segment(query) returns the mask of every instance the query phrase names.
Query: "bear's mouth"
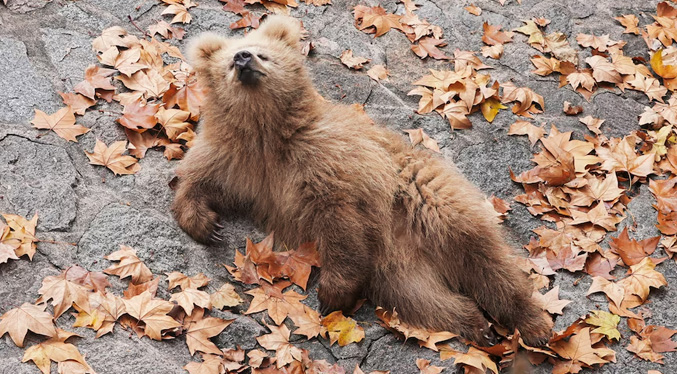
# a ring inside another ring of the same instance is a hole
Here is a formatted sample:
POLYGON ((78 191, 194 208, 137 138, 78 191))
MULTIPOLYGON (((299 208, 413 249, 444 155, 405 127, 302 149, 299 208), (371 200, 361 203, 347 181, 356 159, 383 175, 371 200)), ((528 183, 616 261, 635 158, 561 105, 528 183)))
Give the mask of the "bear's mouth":
POLYGON ((237 67, 237 76, 239 81, 246 85, 255 85, 264 74, 248 65, 241 67, 237 67))

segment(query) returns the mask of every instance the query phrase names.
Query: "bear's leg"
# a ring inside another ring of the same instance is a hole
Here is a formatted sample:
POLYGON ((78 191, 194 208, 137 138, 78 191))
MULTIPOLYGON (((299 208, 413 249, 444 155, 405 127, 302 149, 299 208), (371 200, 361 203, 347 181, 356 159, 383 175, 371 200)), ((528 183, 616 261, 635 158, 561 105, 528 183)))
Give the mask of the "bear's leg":
POLYGON ((501 324, 511 329, 518 328, 526 344, 536 346, 547 343, 552 334, 552 321, 548 314, 539 307, 531 297, 533 288, 526 276, 515 263, 516 259, 511 254, 511 250, 496 240, 491 240, 489 236, 477 241, 473 249, 468 251, 464 255, 463 268, 456 271, 463 271, 466 276, 457 277, 461 284, 463 292, 473 297, 480 306, 493 318, 501 324))
POLYGON ((201 187, 193 185, 184 180, 180 180, 172 206, 173 215, 180 227, 196 241, 203 244, 209 244, 223 240, 216 231, 223 227, 218 224, 219 216, 214 209, 209 193, 201 189, 201 187))
POLYGON ((312 217, 309 221, 312 225, 312 234, 317 241, 318 249, 321 258, 322 266, 319 278, 319 288, 318 295, 323 313, 338 310, 350 312, 359 298, 363 296, 372 268, 375 257, 379 251, 376 247, 383 245, 383 240, 375 239, 379 235, 367 235, 371 231, 379 231, 370 226, 373 221, 365 218, 359 210, 349 205, 333 204, 332 206, 315 209, 312 217))

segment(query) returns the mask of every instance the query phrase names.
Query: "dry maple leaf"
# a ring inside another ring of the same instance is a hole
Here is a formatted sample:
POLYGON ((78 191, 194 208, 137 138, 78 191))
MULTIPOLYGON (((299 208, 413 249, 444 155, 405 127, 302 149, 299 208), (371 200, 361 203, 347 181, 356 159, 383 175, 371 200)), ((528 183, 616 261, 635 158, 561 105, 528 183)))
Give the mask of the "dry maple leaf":
POLYGON ((573 301, 569 300, 560 300, 558 295, 559 293, 559 286, 555 286, 552 290, 548 291, 545 295, 535 290, 532 296, 536 301, 542 308, 544 310, 551 314, 563 314, 562 309, 567 305, 573 301))
POLYGON ((119 261, 119 264, 114 264, 105 270, 104 273, 108 274, 117 275, 122 279, 131 276, 133 283, 137 284, 146 282, 153 279, 152 271, 144 264, 142 260, 137 257, 136 252, 133 248, 124 245, 120 245, 121 249, 106 256, 103 258, 113 261, 119 261))
POLYGON ((657 363, 663 364, 664 355, 654 351, 652 347, 650 339, 641 339, 636 336, 631 336, 630 340, 630 344, 626 348, 627 350, 634 353, 638 357, 645 360, 657 363))
POLYGON ((108 50, 112 47, 118 46, 127 48, 130 47, 137 42, 137 38, 129 35, 125 29, 119 26, 113 26, 102 31, 101 35, 93 40, 92 45, 94 51, 102 53, 108 50))
POLYGON ((490 123, 492 123, 498 113, 502 109, 507 109, 508 107, 502 104, 497 98, 491 97, 482 102, 480 106, 481 111, 485 119, 490 123))
POLYGON ((22 358, 22 362, 33 361, 43 374, 50 374, 51 361, 57 362, 74 361, 80 364, 84 369, 83 373, 94 373, 78 350, 74 345, 65 342, 66 339, 73 335, 67 335, 63 337, 54 337, 42 343, 37 344, 28 348, 22 358))
POLYGON ((570 341, 560 340, 550 344, 550 348, 566 361, 558 361, 555 366, 556 373, 577 373, 581 367, 591 367, 597 364, 603 365, 611 361, 615 361, 615 352, 605 347, 599 348, 593 347, 590 335, 590 328, 587 327, 582 329, 568 340, 570 341))
POLYGON ((500 59, 502 57, 504 50, 504 48, 502 44, 497 44, 499 45, 488 46, 484 46, 481 48, 481 52, 483 56, 490 58, 496 59, 500 59))
POLYGON ((301 244, 296 250, 277 252, 272 252, 272 241, 273 235, 272 233, 260 243, 255 244, 248 240, 247 245, 247 251, 254 263, 258 265, 257 272, 261 278, 266 279, 272 282, 273 278, 277 279, 286 277, 305 290, 311 272, 312 266, 320 267, 320 258, 315 243, 311 242, 301 244))
POLYGON ((357 343, 364 339, 365 335, 363 328, 357 325, 357 322, 351 318, 345 317, 341 311, 335 311, 322 318, 322 325, 326 329, 322 334, 325 338, 328 334, 330 341, 330 345, 332 345, 336 342, 338 342, 339 346, 345 346, 353 342, 357 343))
POLYGON ((49 115, 39 109, 35 109, 35 116, 31 122, 35 128, 52 130, 60 137, 69 141, 77 142, 76 137, 88 132, 90 129, 80 125, 75 125, 75 116, 70 106, 62 108, 53 114, 49 115))
POLYGON ((9 230, 5 229, 0 233, 0 244, 12 247, 16 256, 19 257, 27 255, 31 261, 37 249, 35 233, 38 219, 38 215, 36 212, 30 221, 21 216, 12 214, 2 214, 2 216, 6 222, 9 230))
POLYGON ((599 146, 595 148, 596 153, 603 161, 601 168, 607 171, 624 171, 639 177, 644 177, 654 173, 654 164, 655 154, 652 152, 642 155, 637 155, 635 151, 635 144, 632 136, 627 136, 622 139, 613 139, 608 146, 599 146))
POLYGON ((223 353, 209 338, 213 337, 219 334, 235 320, 224 320, 219 318, 207 317, 191 322, 186 332, 186 341, 190 354, 193 355, 196 351, 207 353, 211 353, 217 355, 222 355, 223 353))
POLYGON ((619 255, 625 265, 629 266, 638 264, 649 255, 654 253, 661 238, 662 237, 658 236, 638 241, 629 238, 627 226, 618 237, 611 239, 610 245, 611 251, 619 255))
POLYGON ((517 87, 511 82, 502 84, 503 90, 503 95, 501 99, 503 103, 517 102, 511 111, 517 115, 530 117, 532 113, 538 113, 544 110, 544 101, 543 97, 527 87, 517 87), (534 106, 538 105, 540 109, 534 106))
POLYGON ((167 314, 172 310, 174 304, 164 300, 152 298, 151 292, 147 291, 128 300, 123 300, 125 305, 126 313, 132 317, 145 324, 144 329, 144 333, 150 338, 156 340, 162 340, 162 330, 173 329, 182 325, 167 314))
POLYGON ((406 324, 400 320, 396 311, 394 310, 391 312, 377 306, 375 313, 380 320, 380 324, 395 334, 399 338, 406 341, 410 338, 417 339, 419 347, 425 347, 434 351, 438 351, 437 343, 457 337, 458 335, 445 331, 435 331, 416 327, 406 324))
POLYGON ((511 125, 508 132, 508 135, 527 135, 530 141, 532 146, 540 139, 545 135, 546 131, 543 127, 537 127, 526 121, 517 121, 511 125))
POLYGON ((157 290, 159 286, 160 281, 160 277, 156 277, 152 280, 137 284, 130 282, 127 289, 123 293, 124 299, 129 299, 132 297, 139 295, 145 291, 150 291, 152 296, 156 296, 157 290))
POLYGON ((542 56, 536 55, 531 58, 531 61, 536 68, 537 69, 531 72, 541 76, 546 76, 558 71, 560 68, 560 61, 555 58, 546 58, 542 56))
POLYGON ((231 23, 229 27, 234 30, 241 28, 251 27, 255 29, 259 27, 261 16, 248 11, 241 14, 241 19, 235 22, 231 23))
POLYGON ((367 75, 376 81, 385 80, 387 80, 389 74, 389 70, 383 65, 374 65, 367 71, 367 75))
POLYGON ((225 369, 223 366, 222 358, 218 356, 212 355, 203 355, 203 362, 191 362, 184 366, 183 368, 189 372, 189 374, 221 374, 225 373, 225 369))
POLYGON ((369 7, 362 5, 358 5, 354 7, 355 25, 360 30, 369 33, 375 33, 374 37, 379 37, 394 28, 402 31, 402 26, 400 22, 401 15, 389 14, 381 6, 369 7))
POLYGON ((563 106, 563 111, 565 114, 570 116, 577 115, 583 112, 583 110, 584 110, 582 106, 576 106, 572 105, 569 101, 564 101, 563 106))
POLYGON ((90 164, 104 166, 108 168, 117 175, 130 174, 134 174, 139 171, 141 167, 138 163, 137 159, 131 156, 123 155, 127 147, 127 141, 120 141, 112 143, 110 147, 106 146, 103 142, 98 139, 92 153, 84 151, 90 160, 90 164))
POLYGON ((411 47, 412 51, 419 57, 423 59, 429 56, 434 59, 443 60, 447 60, 451 58, 447 56, 437 47, 443 47, 448 44, 442 39, 431 37, 426 36, 419 39, 417 44, 413 44, 411 47))
POLYGON ((138 100, 124 106, 123 112, 123 116, 117 119, 117 122, 123 126, 132 130, 140 132, 153 128, 157 124, 157 120, 155 116, 159 108, 159 104, 150 104, 146 103, 141 100, 138 100))
POLYGON ((95 99, 96 90, 98 89, 106 91, 113 91, 117 88, 110 83, 110 76, 116 72, 116 70, 103 68, 96 65, 90 65, 85 71, 85 80, 73 87, 74 92, 81 94, 86 97, 91 99, 95 99))
POLYGON ((169 109, 175 106, 182 110, 190 112, 190 120, 195 121, 199 120, 200 108, 205 98, 204 90, 198 84, 197 80, 193 80, 179 87, 172 83, 169 88, 162 97, 162 99, 165 104, 165 108, 169 109))
POLYGON ((491 26, 488 22, 484 22, 483 27, 484 33, 482 37, 483 42, 488 45, 497 45, 506 43, 511 42, 513 37, 514 33, 510 31, 500 31, 503 26, 491 26))
POLYGON ((177 109, 165 109, 162 106, 156 114, 156 118, 165 131, 170 140, 176 140, 181 133, 188 131, 188 129, 192 129, 192 123, 186 122, 190 117, 190 112, 177 109))
POLYGON ((593 333, 597 333, 605 335, 609 340, 614 340, 612 339, 620 340, 621 336, 619 331, 617 330, 617 326, 620 321, 620 316, 610 313, 603 311, 591 311, 592 315, 588 316, 585 320, 586 323, 597 328, 589 332, 593 333))
POLYGON ((35 302, 38 304, 45 303, 52 299, 51 305, 54 305, 54 317, 58 318, 75 303, 80 308, 89 311, 89 294, 93 291, 93 287, 87 287, 72 281, 68 276, 69 269, 67 269, 57 276, 49 276, 43 279, 42 286, 37 292, 42 296, 35 302))
POLYGON ((264 349, 276 351, 276 365, 278 369, 294 361, 302 361, 302 350, 289 343, 290 331, 285 325, 277 326, 265 324, 271 332, 270 334, 260 336, 256 338, 258 342, 264 349))
POLYGON ((157 34, 161 35, 163 38, 168 39, 174 38, 178 40, 182 40, 185 34, 185 30, 183 28, 170 26, 170 24, 163 20, 159 20, 156 24, 150 25, 148 29, 151 37, 157 34))
POLYGON ((116 322, 125 312, 125 305, 123 299, 110 293, 105 293, 97 292, 90 295, 89 300, 89 306, 90 312, 78 308, 76 304, 74 307, 78 312, 73 327, 87 327, 97 331, 96 337, 98 338, 112 331, 116 322))
POLYGON ((420 359, 420 358, 416 360, 416 365, 420 371, 420 374, 438 374, 442 372, 447 367, 441 367, 435 366, 430 364, 430 360, 420 359))
POLYGON ((24 339, 28 330, 35 333, 51 337, 56 336, 57 332, 53 322, 53 316, 44 311, 46 305, 38 306, 28 303, 24 303, 19 307, 10 310, 0 317, 0 337, 9 332, 11 340, 19 347, 24 347, 24 339))
POLYGON ((345 50, 340 57, 341 62, 347 67, 352 69, 359 70, 363 68, 363 64, 371 62, 371 60, 363 57, 353 56, 352 50, 345 50))
POLYGON ((58 92, 63 99, 63 103, 71 108, 75 114, 84 115, 86 110, 90 107, 96 104, 96 101, 82 95, 78 94, 58 92))
POLYGON ((579 119, 579 123, 580 122, 586 125, 588 129, 597 135, 601 135, 602 134, 600 128, 600 127, 605 121, 605 120, 594 118, 589 115, 587 116, 579 119))
POLYGON ((616 69, 614 65, 602 56, 593 56, 585 59, 585 61, 590 65, 593 70, 592 74, 594 79, 598 82, 620 83, 624 81, 623 80, 620 74, 616 69))
POLYGON ((196 306, 207 309, 211 308, 210 296, 207 292, 199 290, 192 288, 187 288, 189 289, 184 289, 180 292, 172 294, 170 300, 177 303, 186 312, 189 316, 193 311, 194 306, 196 306))
POLYGON ((624 33, 631 33, 636 35, 640 35, 640 31, 638 27, 639 21, 636 16, 632 14, 627 14, 629 15, 624 15, 614 18, 625 27, 624 33))
POLYGON ((320 334, 322 330, 321 318, 319 313, 306 305, 303 305, 303 312, 301 313, 297 312, 289 315, 297 329, 293 331, 294 334, 307 336, 308 341, 320 334))
POLYGON ((161 14, 164 15, 169 14, 174 16, 170 23, 184 23, 182 24, 191 23, 192 17, 188 11, 192 7, 197 5, 189 0, 184 0, 181 5, 177 3, 169 5, 161 14))
POLYGON ((440 150, 437 141, 431 138, 421 129, 408 129, 404 130, 409 136, 410 141, 413 147, 418 144, 422 144, 425 147, 435 152, 440 153, 440 150))
POLYGON ((213 308, 219 309, 236 307, 242 303, 242 299, 235 290, 232 284, 228 283, 224 283, 217 291, 210 295, 210 300, 213 308))
POLYGON ((612 258, 608 258, 599 253, 592 253, 588 258, 586 262, 585 269, 586 273, 592 276, 599 276, 610 281, 616 278, 609 273, 614 270, 617 264, 617 260, 615 256, 612 258))
POLYGON ((639 263, 630 267, 630 275, 618 282, 626 291, 626 293, 636 295, 643 301, 647 300, 651 287, 655 288, 659 288, 662 286, 667 286, 667 282, 664 276, 659 272, 654 270, 656 265, 650 257, 645 258, 639 263))
POLYGON ((197 289, 208 285, 210 279, 203 274, 204 273, 199 273, 195 276, 189 277, 182 273, 178 272, 172 272, 167 274, 169 283, 168 290, 171 290, 178 286, 183 290, 189 289, 190 288, 197 289))
POLYGON ((489 371, 495 374, 499 373, 497 365, 490 357, 488 353, 470 346, 468 351, 464 353, 450 349, 443 350, 440 356, 441 360, 445 360, 453 357, 455 359, 454 364, 457 365, 462 365, 466 369, 466 373, 471 373, 475 372, 480 373, 485 373, 489 371))
POLYGON ((135 91, 139 91, 144 93, 144 97, 148 99, 162 96, 169 88, 169 82, 166 81, 160 73, 153 69, 147 69, 147 71, 138 71, 129 77, 122 75, 116 76, 115 79, 120 81, 129 89, 135 91))
POLYGON ((571 84, 572 88, 576 90, 580 87, 588 91, 593 91, 596 83, 589 69, 585 70, 575 71, 567 75, 566 76, 566 81, 571 84))
POLYGON ((607 52, 609 47, 614 45, 619 42, 611 41, 608 34, 604 35, 600 37, 594 35, 584 34, 578 34, 576 38, 579 45, 586 47, 590 47, 599 51, 600 52, 607 52))
POLYGON ((593 276, 593 281, 589 289, 586 294, 587 295, 598 292, 604 292, 609 299, 615 304, 620 307, 624 298, 625 290, 623 285, 612 282, 602 277, 598 276, 593 276))
POLYGON ((261 287, 245 292, 255 297, 251 302, 249 307, 245 314, 251 314, 267 310, 270 317, 277 325, 281 324, 288 315, 303 311, 303 305, 299 302, 307 297, 299 294, 293 290, 288 290, 283 295, 282 290, 292 284, 287 281, 280 281, 273 284, 272 286, 264 282, 261 287))
POLYGON ((482 12, 482 9, 478 7, 473 4, 470 5, 463 8, 471 14, 472 14, 476 16, 480 16, 482 12))
POLYGON ((644 92, 650 100, 655 100, 663 103, 663 98, 667 93, 667 88, 661 85, 659 80, 651 77, 647 77, 641 74, 635 74, 633 80, 625 80, 633 89, 644 92))

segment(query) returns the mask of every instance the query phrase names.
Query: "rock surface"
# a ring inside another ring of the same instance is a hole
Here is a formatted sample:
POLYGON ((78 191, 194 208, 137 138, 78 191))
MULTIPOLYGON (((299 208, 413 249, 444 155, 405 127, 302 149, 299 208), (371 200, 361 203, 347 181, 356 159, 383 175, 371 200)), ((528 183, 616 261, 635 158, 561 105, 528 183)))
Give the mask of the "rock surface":
MULTIPOLYGON (((107 142, 123 139, 123 133, 107 111, 121 112, 119 105, 101 105, 77 121, 93 130, 72 144, 50 133, 33 129, 29 123, 36 108, 51 113, 63 105, 56 91, 67 91, 81 80, 87 65, 97 62, 90 43, 106 27, 117 25, 139 35, 127 17, 131 17, 142 29, 162 18, 163 5, 153 1, 137 0, 7 0, 7 9, 0 9, 0 211, 25 215, 40 214, 38 235, 56 243, 41 243, 33 263, 24 259, 0 265, 0 314, 38 297, 39 280, 77 263, 92 270, 102 270, 110 264, 102 257, 125 244, 134 247, 155 274, 180 271, 190 275, 203 272, 212 279, 211 292, 231 278, 221 264, 232 262, 235 249, 243 250, 246 235, 257 240, 265 236, 243 217, 227 221, 226 239, 217 249, 198 245, 180 230, 168 211, 173 194, 167 186, 177 162, 167 162, 158 152, 150 151, 137 175, 117 177, 104 168, 89 165, 83 150, 91 151, 97 137, 107 142)), ((522 189, 510 181, 508 167, 519 173, 531 167, 532 148, 524 137, 507 136, 508 127, 516 118, 504 110, 491 125, 474 113, 472 130, 450 132, 449 125, 438 115, 416 115, 417 96, 407 96, 413 82, 432 68, 450 68, 448 62, 422 61, 413 54, 404 35, 394 31, 376 39, 354 28, 351 9, 358 4, 377 5, 375 0, 334 0, 332 6, 318 7, 302 4, 290 14, 302 19, 316 48, 306 62, 321 94, 329 100, 363 104, 371 117, 395 130, 422 128, 439 143, 443 156, 456 162, 461 170, 486 193, 511 201, 522 189), (388 81, 376 83, 361 72, 346 69, 337 58, 345 48, 372 60, 372 64, 387 64, 391 74, 388 81)), ((452 56, 454 49, 479 50, 484 20, 510 30, 532 16, 552 19, 551 29, 563 31, 574 46, 576 33, 610 34, 611 38, 627 40, 627 55, 648 57, 641 38, 622 34, 623 28, 612 18, 624 14, 654 11, 658 1, 604 0, 523 0, 521 5, 509 0, 504 7, 494 0, 473 1, 484 10, 479 18, 462 10, 470 1, 417 0, 419 16, 445 29, 446 53, 452 56)), ((608 120, 602 128, 608 136, 622 136, 636 128, 636 119, 647 102, 643 96, 606 92, 595 95, 589 104, 568 88, 560 89, 556 78, 533 76, 529 57, 537 52, 525 44, 526 38, 518 33, 501 60, 482 59, 493 68, 492 77, 530 87, 546 99, 546 112, 535 118, 581 137, 588 131, 574 118, 564 116, 561 110, 564 100, 584 107, 585 113, 608 120)), ((88 343, 78 345, 93 368, 101 373, 179 374, 192 359, 182 340, 158 342, 136 336, 117 327, 114 333, 95 340, 89 330, 75 329, 88 343)), ((330 346, 326 340, 294 343, 310 351, 310 357, 341 363, 349 374, 358 362, 365 371, 390 369, 392 374, 416 373, 415 359, 425 358, 453 373, 453 361, 439 361, 439 355, 409 342, 403 344, 375 323, 372 306, 356 316, 368 326, 365 341, 345 347, 330 346)), ((579 274, 557 273, 553 283, 560 286, 560 298, 574 300, 556 320, 556 329, 563 329, 580 316, 607 303, 600 294, 582 297, 590 284, 589 276, 578 282, 579 274)), ((659 369, 663 374, 677 372, 677 354, 667 353, 664 367, 638 359, 625 349, 631 332, 622 324, 623 342, 613 346, 619 362, 583 372, 635 374, 659 369)), ((671 286, 651 294, 649 307, 654 313, 647 323, 676 328, 677 272, 674 260, 659 265, 671 286)), ((227 26, 239 18, 222 10, 222 2, 205 0, 190 11, 194 21, 186 26, 187 39, 206 30, 241 36, 227 26)), ((267 332, 258 318, 223 313, 218 316, 238 319, 214 340, 220 348, 254 348, 255 337, 267 332)), ((657 235, 653 197, 644 186, 629 207, 632 214, 622 226, 637 221, 636 238, 641 239, 657 235)), ((529 242, 533 229, 544 224, 515 202, 505 226, 516 248, 529 242)), ((20 363, 23 352, 6 336, 0 339, 0 374, 39 373, 33 365, 20 363)), ((385 0, 380 3, 389 11, 403 12, 403 4, 385 0)), ((317 309, 317 297, 311 286, 307 304, 317 309)), ((533 371, 540 374, 552 372, 546 363, 533 371)))

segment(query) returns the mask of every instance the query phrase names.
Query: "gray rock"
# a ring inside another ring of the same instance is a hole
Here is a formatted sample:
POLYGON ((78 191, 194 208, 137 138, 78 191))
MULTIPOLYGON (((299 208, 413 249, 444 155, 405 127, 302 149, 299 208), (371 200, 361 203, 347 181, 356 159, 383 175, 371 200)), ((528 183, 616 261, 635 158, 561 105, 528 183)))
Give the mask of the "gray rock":
POLYGON ((39 73, 28 58, 25 45, 18 40, 6 37, 0 37, 0 75, 0 87, 4 87, 0 92, 0 123, 22 122, 32 119, 35 107, 51 114, 60 107, 59 102, 55 99, 51 83, 43 75, 39 73))
POLYGON ((252 318, 248 316, 226 312, 212 311, 213 316, 224 319, 236 319, 223 332, 212 339, 219 348, 241 348, 247 350, 253 349, 257 347, 256 337, 270 333, 269 331, 258 322, 252 318))
POLYGON ((30 218, 37 211, 39 215, 38 229, 49 231, 55 230, 66 231, 76 216, 77 200, 73 187, 77 182, 77 172, 66 151, 62 148, 36 142, 17 136, 6 136, 0 143, 0 177, 0 191, 5 197, 12 208, 13 212, 30 218))
POLYGON ((59 29, 45 28, 41 29, 43 42, 47 53, 53 66, 55 66, 59 75, 66 83, 66 89, 70 92, 74 86, 81 82, 84 78, 84 70, 91 64, 98 63, 91 46, 92 38, 74 31, 65 29, 59 29))
POLYGON ((152 210, 141 210, 122 204, 114 203, 107 206, 94 217, 78 244, 77 257, 80 265, 91 270, 103 270, 111 264, 102 258, 119 249, 121 244, 129 246, 137 250, 137 254, 154 273, 164 273, 174 271, 184 271, 187 261, 184 241, 188 238, 171 222, 168 223, 166 217, 160 217, 152 210))
POLYGON ((6 3, 7 8, 13 12, 18 13, 27 13, 45 7, 52 0, 8 0, 6 3))

